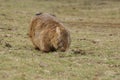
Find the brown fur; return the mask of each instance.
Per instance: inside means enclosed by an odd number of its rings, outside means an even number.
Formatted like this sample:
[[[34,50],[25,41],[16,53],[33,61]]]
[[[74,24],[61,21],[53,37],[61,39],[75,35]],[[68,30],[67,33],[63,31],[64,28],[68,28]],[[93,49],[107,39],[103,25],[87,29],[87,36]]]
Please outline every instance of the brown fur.
[[[70,44],[70,35],[68,31],[69,30],[66,30],[62,23],[58,22],[60,21],[56,19],[57,18],[47,13],[39,13],[41,14],[37,14],[32,20],[30,26],[30,30],[29,35],[34,46],[42,51],[47,52],[59,50],[60,51],[65,51],[69,48]]]

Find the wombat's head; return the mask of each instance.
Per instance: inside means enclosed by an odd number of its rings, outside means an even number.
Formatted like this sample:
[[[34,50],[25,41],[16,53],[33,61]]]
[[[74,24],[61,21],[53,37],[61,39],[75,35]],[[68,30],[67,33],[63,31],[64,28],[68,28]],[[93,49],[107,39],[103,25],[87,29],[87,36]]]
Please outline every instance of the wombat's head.
[[[64,29],[57,27],[56,29],[57,35],[58,33],[57,40],[58,42],[57,47],[58,45],[58,50],[63,52],[67,50],[69,48],[71,40],[70,39],[70,35],[68,31]]]

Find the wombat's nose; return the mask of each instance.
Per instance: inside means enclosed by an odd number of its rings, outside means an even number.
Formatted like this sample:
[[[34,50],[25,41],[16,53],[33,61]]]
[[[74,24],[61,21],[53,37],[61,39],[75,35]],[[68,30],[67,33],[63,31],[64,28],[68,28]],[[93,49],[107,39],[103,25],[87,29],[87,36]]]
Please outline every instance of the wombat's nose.
[[[60,50],[61,52],[65,52],[66,49],[62,47]]]
[[[61,52],[65,52],[65,50],[61,50]]]

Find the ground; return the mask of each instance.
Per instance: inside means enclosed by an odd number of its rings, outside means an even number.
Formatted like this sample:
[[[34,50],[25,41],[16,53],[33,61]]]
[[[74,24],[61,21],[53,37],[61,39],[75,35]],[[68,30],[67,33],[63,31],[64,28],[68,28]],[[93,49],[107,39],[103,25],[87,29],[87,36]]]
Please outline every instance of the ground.
[[[120,80],[120,1],[118,0],[0,0],[0,80]],[[28,36],[29,26],[32,17],[39,12],[45,12],[50,13],[56,15],[57,19],[58,17],[62,23],[70,30],[72,41],[70,48],[67,52],[60,52],[42,53],[41,51],[35,50]]]

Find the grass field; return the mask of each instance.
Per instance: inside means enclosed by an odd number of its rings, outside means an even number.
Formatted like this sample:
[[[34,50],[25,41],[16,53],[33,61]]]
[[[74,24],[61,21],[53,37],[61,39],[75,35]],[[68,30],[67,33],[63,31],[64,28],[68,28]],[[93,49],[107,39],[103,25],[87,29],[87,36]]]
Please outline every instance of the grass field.
[[[120,1],[118,0],[0,0],[0,80],[120,80]],[[47,12],[56,15],[64,24],[70,31],[72,40],[71,46],[68,52],[61,52],[43,53],[39,51],[35,50],[28,36],[29,26],[31,19],[37,12]]]

